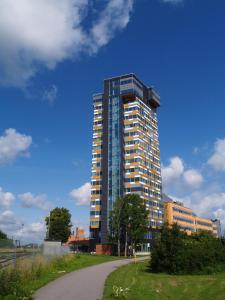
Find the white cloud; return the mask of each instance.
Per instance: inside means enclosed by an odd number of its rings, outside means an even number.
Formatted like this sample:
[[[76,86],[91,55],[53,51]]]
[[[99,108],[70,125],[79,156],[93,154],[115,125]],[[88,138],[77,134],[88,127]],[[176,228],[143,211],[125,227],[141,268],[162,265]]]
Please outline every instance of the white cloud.
[[[0,206],[2,206],[6,208],[9,208],[14,200],[15,200],[15,198],[14,194],[13,194],[10,192],[4,192],[2,188],[0,186]]]
[[[170,164],[167,166],[163,166],[162,168],[162,172],[163,184],[167,185],[171,183],[182,175],[184,171],[184,165],[182,159],[179,157],[174,157],[170,159]]]
[[[193,194],[191,201],[192,205],[194,208],[200,215],[208,217],[212,217],[213,213],[220,208],[223,208],[221,207],[225,206],[225,194],[221,192],[219,193],[215,193],[209,194],[204,195],[204,192],[199,192],[201,193]]]
[[[42,98],[42,100],[48,102],[48,104],[52,106],[54,103],[56,99],[58,94],[58,90],[57,86],[53,84],[49,88],[44,91]]]
[[[16,231],[19,230],[22,225],[22,224],[19,219],[15,216],[14,212],[10,210],[6,210],[0,214],[0,229],[10,237],[15,236]]]
[[[182,159],[181,158],[177,156],[170,159],[170,162],[168,166],[162,166],[162,175],[163,187],[166,189],[171,187],[172,186],[179,186],[179,188],[183,187],[184,188],[188,187],[191,188],[196,188],[200,187],[204,180],[203,177],[199,171],[195,169],[185,169],[184,163]]]
[[[214,147],[214,151],[213,155],[209,158],[208,163],[210,165],[217,171],[225,171],[225,139],[218,139],[215,143]]]
[[[37,195],[36,196],[29,192],[22,194],[19,195],[19,200],[20,198],[22,207],[27,208],[37,208],[39,209],[48,211],[49,210],[52,208],[52,204],[48,201],[47,195],[43,194]]]
[[[97,19],[93,18],[93,22],[88,29],[84,26],[83,22],[87,16],[91,13],[90,6],[90,0],[5,0],[1,0],[0,5],[0,80],[1,84],[19,86],[25,86],[30,78],[38,72],[40,65],[53,70],[57,64],[63,60],[75,57],[84,52],[88,54],[97,52],[99,48],[107,44],[117,31],[123,29],[129,21],[131,12],[133,5],[133,0],[108,0],[103,9],[99,11]]]
[[[0,214],[0,229],[7,234],[8,237],[20,240],[21,243],[27,243],[38,242],[38,243],[42,242],[45,236],[46,231],[46,227],[44,221],[42,220],[37,222],[33,222],[29,224],[26,223],[12,211],[10,210],[6,210]]]
[[[218,209],[213,213],[215,218],[220,220],[221,221],[221,225],[222,225],[224,229],[225,225],[225,209],[221,208]]]
[[[81,186],[81,187],[74,189],[70,192],[70,196],[75,200],[76,205],[80,206],[83,205],[88,205],[90,204],[91,194],[91,185],[90,183],[86,183]]]
[[[31,136],[26,135],[18,133],[15,129],[10,128],[10,129],[5,130],[4,134],[0,137],[0,165],[8,163],[13,161],[19,156],[28,156],[29,154],[28,150],[32,143],[32,139]]]
[[[183,175],[184,180],[187,185],[194,188],[197,188],[203,183],[204,179],[203,181],[203,176],[199,173],[200,172],[194,169],[190,169],[190,170],[185,171]]]
[[[46,232],[46,227],[44,221],[39,221],[41,222],[34,222],[30,224],[26,224],[22,227],[16,232],[16,237],[20,239],[22,243],[42,242],[43,242]]]
[[[110,0],[105,8],[100,14],[99,20],[95,23],[91,31],[92,38],[94,42],[92,48],[96,52],[98,48],[103,46],[107,44],[117,30],[120,30],[126,27],[130,19],[130,14],[132,10],[133,4],[133,0]]]

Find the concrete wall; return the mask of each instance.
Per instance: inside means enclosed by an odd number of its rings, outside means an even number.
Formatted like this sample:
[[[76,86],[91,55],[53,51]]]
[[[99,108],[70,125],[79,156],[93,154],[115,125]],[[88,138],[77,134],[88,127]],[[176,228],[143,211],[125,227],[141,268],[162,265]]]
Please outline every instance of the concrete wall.
[[[70,252],[69,246],[65,245],[62,245],[61,242],[57,241],[45,241],[43,247],[43,254],[46,256],[62,256]]]

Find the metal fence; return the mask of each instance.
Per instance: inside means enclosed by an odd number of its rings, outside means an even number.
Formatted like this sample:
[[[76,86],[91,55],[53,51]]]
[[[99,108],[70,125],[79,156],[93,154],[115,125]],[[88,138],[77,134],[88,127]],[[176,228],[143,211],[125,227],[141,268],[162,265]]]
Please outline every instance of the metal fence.
[[[31,244],[24,246],[22,246],[18,240],[9,239],[5,240],[1,239],[0,242],[0,267],[4,267],[9,265],[12,264],[16,264],[17,260],[23,258],[28,257],[32,257],[39,253],[41,253],[41,249],[35,244]]]

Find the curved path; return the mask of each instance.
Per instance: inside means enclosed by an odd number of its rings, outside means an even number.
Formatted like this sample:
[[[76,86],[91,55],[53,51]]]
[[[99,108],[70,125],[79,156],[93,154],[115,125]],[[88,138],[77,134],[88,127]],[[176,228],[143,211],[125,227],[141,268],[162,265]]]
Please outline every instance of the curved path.
[[[124,265],[128,264],[134,261],[133,259],[122,259],[124,260],[119,260],[100,264],[75,271],[67,274],[59,278],[43,287],[36,292],[35,297],[36,300],[100,300],[102,299],[105,281],[108,275],[117,268]],[[148,257],[143,258],[138,258],[137,261],[148,259]]]

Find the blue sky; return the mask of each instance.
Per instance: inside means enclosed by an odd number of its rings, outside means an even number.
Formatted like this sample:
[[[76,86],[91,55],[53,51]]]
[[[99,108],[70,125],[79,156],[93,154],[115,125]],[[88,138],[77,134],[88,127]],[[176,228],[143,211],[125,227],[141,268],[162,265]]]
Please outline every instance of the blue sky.
[[[74,0],[17,0],[3,0],[0,15],[0,97],[1,101],[0,120],[0,227],[11,236],[21,237],[26,241],[40,241],[44,233],[44,218],[52,206],[63,206],[71,209],[73,224],[88,228],[91,155],[92,121],[92,94],[102,91],[103,79],[121,74],[135,72],[147,85],[152,85],[160,92],[162,105],[159,111],[159,123],[164,191],[193,208],[199,215],[212,218],[219,217],[225,225],[225,127],[224,123],[225,103],[225,30],[224,19],[225,3],[221,0],[188,0],[179,1],[165,0],[106,0],[102,1]]]

